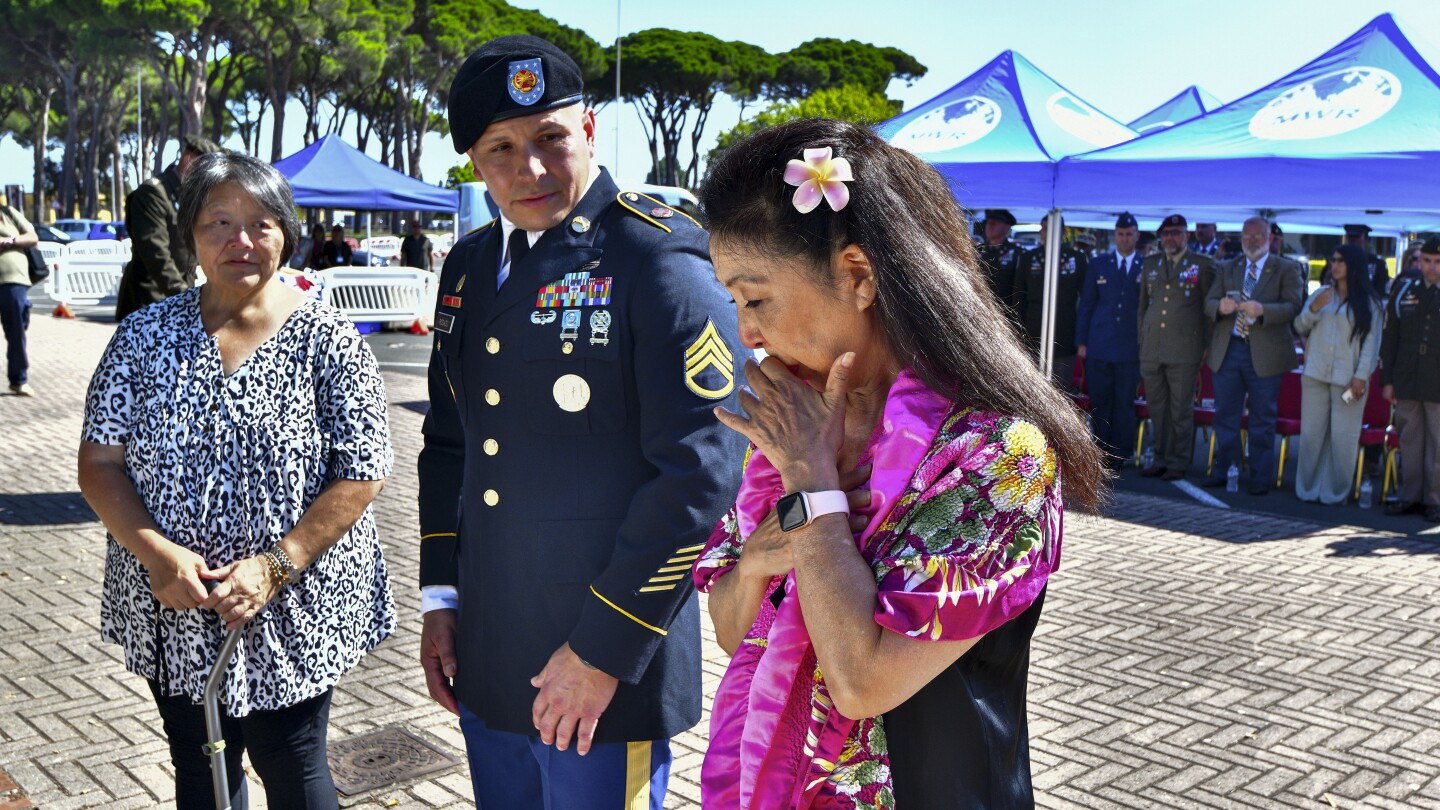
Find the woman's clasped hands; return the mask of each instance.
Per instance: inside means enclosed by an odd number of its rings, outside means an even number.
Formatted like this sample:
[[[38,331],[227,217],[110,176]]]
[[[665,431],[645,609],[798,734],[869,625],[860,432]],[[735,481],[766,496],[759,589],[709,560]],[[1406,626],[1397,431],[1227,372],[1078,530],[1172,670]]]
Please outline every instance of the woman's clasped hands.
[[[166,541],[147,559],[142,561],[148,571],[152,592],[161,605],[176,610],[186,610],[198,607],[215,611],[225,623],[227,631],[237,629],[254,617],[280,590],[282,583],[263,556],[248,557],[211,570],[200,555],[173,542]]]

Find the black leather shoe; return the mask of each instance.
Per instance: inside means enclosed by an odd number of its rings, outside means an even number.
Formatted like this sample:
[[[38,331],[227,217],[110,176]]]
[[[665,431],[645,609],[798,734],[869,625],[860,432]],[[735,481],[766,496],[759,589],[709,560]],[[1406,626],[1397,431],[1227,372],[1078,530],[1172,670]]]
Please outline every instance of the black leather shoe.
[[[1175,481],[1183,479],[1185,475],[1184,470],[1174,469],[1169,469],[1167,468],[1162,476],[1162,480],[1167,481]]]
[[[1200,485],[1206,488],[1223,488],[1227,486],[1227,478],[1218,476],[1212,476],[1203,480]]]
[[[1248,490],[1248,494],[1252,496],[1263,496],[1268,495],[1271,490],[1270,486],[1261,484],[1263,485],[1252,485]]]
[[[1393,516],[1400,516],[1412,514],[1420,514],[1426,511],[1425,507],[1422,503],[1401,501],[1396,501],[1385,506],[1385,514]]]
[[[1159,477],[1166,473],[1166,468],[1158,465],[1145,468],[1140,472],[1143,477]]]

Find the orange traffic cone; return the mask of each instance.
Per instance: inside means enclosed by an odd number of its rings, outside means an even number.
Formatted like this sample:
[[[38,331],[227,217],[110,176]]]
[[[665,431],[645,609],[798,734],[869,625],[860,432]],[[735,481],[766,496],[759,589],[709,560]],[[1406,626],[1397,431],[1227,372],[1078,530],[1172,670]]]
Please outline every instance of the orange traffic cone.
[[[430,329],[423,323],[421,319],[417,318],[409,329],[409,334],[420,335],[427,335],[430,333]]]
[[[74,319],[75,316],[68,306],[63,302],[58,302],[53,313],[53,317],[61,318]]]

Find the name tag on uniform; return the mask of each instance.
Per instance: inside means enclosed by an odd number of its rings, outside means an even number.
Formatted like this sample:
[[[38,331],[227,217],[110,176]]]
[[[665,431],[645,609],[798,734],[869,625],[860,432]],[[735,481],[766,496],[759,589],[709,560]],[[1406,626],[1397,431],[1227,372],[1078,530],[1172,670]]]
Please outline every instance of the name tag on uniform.
[[[442,312],[436,314],[434,325],[434,330],[448,334],[452,332],[455,319],[454,314]]]
[[[1096,282],[1097,285],[1101,285],[1108,284],[1108,278],[1102,275],[1097,277]]]

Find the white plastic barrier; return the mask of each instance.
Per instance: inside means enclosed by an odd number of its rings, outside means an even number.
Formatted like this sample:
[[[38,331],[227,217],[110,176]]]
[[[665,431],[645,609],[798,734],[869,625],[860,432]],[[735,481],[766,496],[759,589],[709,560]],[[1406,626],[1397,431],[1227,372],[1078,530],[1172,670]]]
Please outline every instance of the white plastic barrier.
[[[131,255],[131,244],[129,240],[120,241],[114,240],[76,240],[65,245],[65,253],[71,256],[101,256],[119,258],[122,263],[127,262]]]
[[[338,308],[354,322],[412,322],[417,319],[428,321],[433,311],[437,286],[435,274],[417,268],[399,267],[340,267],[322,271],[318,274],[322,280],[322,300]]]
[[[399,255],[401,247],[401,239],[393,236],[373,236],[366,240],[362,240],[360,249],[368,252],[372,259],[379,258],[387,261]]]
[[[90,255],[84,252],[72,254],[67,246],[53,272],[47,292],[54,300],[70,305],[91,305],[113,302],[117,294],[124,266],[129,257],[113,255]]]

